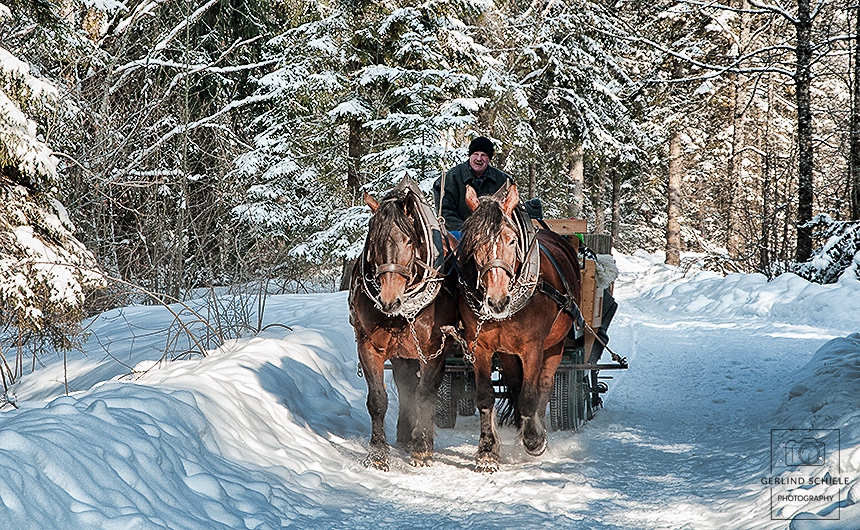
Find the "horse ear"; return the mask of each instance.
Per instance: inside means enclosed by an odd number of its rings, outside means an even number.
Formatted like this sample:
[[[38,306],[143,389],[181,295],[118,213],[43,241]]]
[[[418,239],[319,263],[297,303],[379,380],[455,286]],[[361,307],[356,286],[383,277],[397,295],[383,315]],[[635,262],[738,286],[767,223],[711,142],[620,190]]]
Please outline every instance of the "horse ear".
[[[364,199],[365,203],[369,206],[372,212],[375,213],[379,207],[379,203],[369,194],[365,190],[364,195]]]
[[[519,202],[519,197],[516,184],[513,184],[508,188],[506,196],[502,204],[502,209],[506,215],[511,216],[512,212]]]
[[[474,188],[467,185],[466,188],[466,204],[471,211],[475,211],[479,204],[478,196]]]

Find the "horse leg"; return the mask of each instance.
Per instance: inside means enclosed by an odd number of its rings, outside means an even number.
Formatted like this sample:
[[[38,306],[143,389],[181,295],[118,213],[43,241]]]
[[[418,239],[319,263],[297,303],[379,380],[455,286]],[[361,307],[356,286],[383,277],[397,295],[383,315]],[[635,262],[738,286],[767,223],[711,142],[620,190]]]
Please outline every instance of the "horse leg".
[[[415,397],[415,410],[416,414],[412,432],[411,465],[419,467],[432,465],[434,446],[435,424],[436,391],[441,380],[444,363],[444,355],[421,365],[420,379]]]
[[[476,403],[480,416],[480,436],[476,458],[476,472],[496,472],[499,468],[500,440],[496,422],[495,407],[495,395],[491,380],[492,360],[492,352],[476,352],[474,366],[476,382]]]
[[[419,375],[419,361],[414,359],[391,358],[392,370],[399,397],[399,402],[396,443],[398,447],[406,451],[412,451],[413,432],[416,415],[416,391],[420,382]]]
[[[545,415],[554,384],[556,373],[562,359],[562,354],[564,347],[564,341],[547,349],[544,353],[544,363],[542,368],[539,382],[540,402],[538,407],[538,411],[543,417]]]
[[[534,351],[524,355],[523,368],[523,387],[520,397],[519,404],[522,417],[519,434],[526,452],[533,456],[539,456],[545,452],[547,444],[547,433],[544,421],[545,413],[549,395],[546,390],[551,390],[553,378],[561,358],[561,348],[563,344],[551,348],[546,352]]]
[[[367,408],[371,418],[372,431],[368,456],[365,465],[384,471],[389,470],[388,459],[389,447],[387,443],[384,428],[384,419],[388,404],[388,399],[384,383],[384,362],[369,342],[361,342],[358,347],[360,362],[368,388]]]

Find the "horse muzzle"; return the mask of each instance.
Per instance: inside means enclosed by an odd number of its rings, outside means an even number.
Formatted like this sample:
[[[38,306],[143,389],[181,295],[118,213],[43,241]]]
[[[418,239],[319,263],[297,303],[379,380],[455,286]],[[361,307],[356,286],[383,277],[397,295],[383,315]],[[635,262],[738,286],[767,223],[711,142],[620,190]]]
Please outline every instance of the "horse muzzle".
[[[497,319],[508,318],[510,311],[512,298],[510,292],[515,275],[513,266],[504,260],[494,259],[483,265],[479,271],[479,282],[484,292],[483,306],[486,313]]]
[[[414,267],[409,267],[394,263],[387,263],[376,266],[376,279],[380,287],[379,294],[380,309],[387,314],[397,313],[403,304],[403,296],[409,283],[413,276]]]
[[[510,314],[512,297],[508,294],[505,294],[500,297],[492,297],[488,295],[485,295],[483,303],[485,312],[495,319],[499,320],[507,318]]]

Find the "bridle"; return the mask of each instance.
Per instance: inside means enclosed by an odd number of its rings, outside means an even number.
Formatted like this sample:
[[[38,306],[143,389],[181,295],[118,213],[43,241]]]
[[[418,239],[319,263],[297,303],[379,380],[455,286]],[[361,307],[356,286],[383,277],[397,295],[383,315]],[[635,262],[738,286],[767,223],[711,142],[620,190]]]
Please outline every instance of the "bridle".
[[[390,273],[398,274],[406,279],[408,285],[412,283],[416,275],[417,250],[413,247],[409,261],[407,265],[403,265],[395,262],[387,262],[376,264],[373,278],[377,283],[383,274]],[[417,243],[416,238],[416,234],[410,234],[395,224],[395,227],[403,233],[406,237],[410,238]],[[388,199],[380,204],[388,202],[396,202],[398,199]]]
[[[407,281],[407,285],[411,283],[415,275],[415,264],[416,260],[414,250],[407,266],[396,263],[384,263],[376,265],[374,278],[378,282],[380,277],[384,274],[389,273],[394,273],[404,277]]]
[[[477,275],[477,286],[486,289],[486,285],[484,282],[484,278],[489,271],[495,269],[501,269],[506,273],[509,279],[509,288],[512,286],[516,278],[516,270],[519,264],[522,260],[522,252],[518,243],[516,246],[516,254],[513,264],[502,259],[495,257],[478,268]],[[512,221],[505,215],[505,225],[516,233],[518,233]],[[496,249],[501,233],[489,243]]]

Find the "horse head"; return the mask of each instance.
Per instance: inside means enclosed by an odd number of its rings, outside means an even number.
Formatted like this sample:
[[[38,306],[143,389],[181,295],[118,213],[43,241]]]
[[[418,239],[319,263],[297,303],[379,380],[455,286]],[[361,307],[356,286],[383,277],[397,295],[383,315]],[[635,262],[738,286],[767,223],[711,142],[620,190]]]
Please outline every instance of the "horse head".
[[[477,292],[483,292],[481,311],[497,320],[505,318],[510,315],[512,297],[511,292],[521,257],[518,252],[519,244],[519,233],[511,215],[519,201],[516,185],[511,185],[506,192],[501,192],[491,197],[478,198],[474,189],[467,186],[466,202],[473,213],[464,223],[462,231],[463,235],[459,250],[462,259],[466,262],[473,261],[476,269],[475,287]]]
[[[416,249],[418,238],[414,220],[407,208],[406,193],[396,190],[379,202],[365,192],[364,199],[373,213],[370,220],[364,258],[370,274],[379,287],[378,302],[383,313],[396,313],[401,307],[406,290],[416,276]]]

